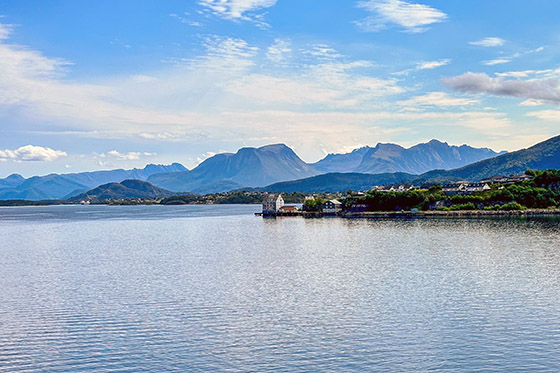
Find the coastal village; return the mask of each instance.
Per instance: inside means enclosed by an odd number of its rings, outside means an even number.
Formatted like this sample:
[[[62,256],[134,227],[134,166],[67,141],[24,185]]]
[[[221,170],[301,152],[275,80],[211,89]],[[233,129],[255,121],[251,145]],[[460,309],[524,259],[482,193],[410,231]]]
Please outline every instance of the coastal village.
[[[348,192],[346,196],[338,192],[339,199],[322,200],[314,195],[306,196],[302,204],[286,204],[281,193],[274,193],[266,194],[262,204],[262,212],[255,215],[267,217],[286,216],[337,216],[350,213],[361,213],[366,212],[369,206],[363,204],[345,203],[348,198],[363,198],[368,193],[395,193],[395,194],[439,188],[444,195],[450,198],[454,196],[471,196],[493,190],[501,190],[510,185],[517,185],[532,179],[531,175],[524,174],[505,176],[495,176],[483,179],[478,182],[460,181],[437,186],[431,185],[418,186],[406,184],[387,186],[374,186],[368,191]],[[427,210],[438,210],[445,207],[445,201],[435,201]],[[418,212],[418,208],[414,208],[409,212]]]

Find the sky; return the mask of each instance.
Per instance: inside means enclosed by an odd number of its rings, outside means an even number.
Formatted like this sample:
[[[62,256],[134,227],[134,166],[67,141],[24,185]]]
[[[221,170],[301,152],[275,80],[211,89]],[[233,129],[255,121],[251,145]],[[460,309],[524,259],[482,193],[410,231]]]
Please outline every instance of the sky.
[[[466,144],[499,150],[517,150],[560,134],[560,3],[556,0],[472,0],[468,1],[430,0],[147,0],[91,1],[69,0],[0,0],[0,178],[16,172],[26,176],[120,168],[142,167],[148,163],[167,164],[178,161],[190,169],[218,152],[234,152],[241,147],[285,143],[307,162],[315,162],[329,153],[343,153],[362,146],[388,142],[409,146],[435,138],[456,145]]]

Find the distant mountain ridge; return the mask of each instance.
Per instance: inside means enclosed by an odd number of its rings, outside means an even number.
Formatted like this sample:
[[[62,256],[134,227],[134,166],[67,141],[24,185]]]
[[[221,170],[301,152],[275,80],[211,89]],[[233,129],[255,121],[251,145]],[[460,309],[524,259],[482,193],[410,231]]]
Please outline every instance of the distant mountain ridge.
[[[560,136],[557,136],[528,148],[505,154],[452,170],[433,170],[420,175],[415,175],[403,173],[375,174],[345,173],[332,173],[304,179],[273,184],[260,189],[264,191],[277,192],[291,192],[296,191],[310,193],[344,191],[349,189],[356,190],[366,190],[376,185],[381,185],[405,183],[420,185],[427,183],[443,183],[464,180],[475,182],[488,177],[523,173],[529,169],[537,170],[560,169]]]
[[[0,180],[0,199],[6,200],[11,199],[42,200],[40,199],[65,199],[76,194],[87,191],[100,185],[113,182],[120,182],[127,179],[133,179],[146,180],[150,175],[163,173],[180,171],[189,172],[186,168],[179,163],[175,163],[170,165],[156,165],[150,164],[141,169],[122,170],[124,169],[65,174],[52,174],[44,176],[37,176],[26,179],[17,174],[11,175],[8,178]]]
[[[427,143],[419,144],[409,148],[405,148],[399,145],[380,143],[373,147],[364,147],[347,154],[331,154],[313,165],[316,169],[326,172],[350,172],[374,174],[393,172],[402,172],[414,174],[419,174],[436,169],[453,169],[506,153],[497,153],[487,148],[474,148],[467,145],[455,146],[436,140],[432,140]]]
[[[216,155],[206,160],[190,172],[183,172],[153,175],[147,180],[155,185],[174,191],[188,191],[200,193],[205,193],[237,189],[243,187],[259,187],[281,181],[299,179],[311,176],[317,175],[319,172],[299,158],[292,149],[283,144],[277,144],[254,148],[243,148],[235,153],[224,153]]]
[[[455,180],[462,179],[470,181],[477,181],[483,178],[498,175],[506,175],[523,173],[529,169],[539,170],[554,169],[560,169],[560,135],[552,138],[528,148],[509,153],[493,158],[467,165],[463,167],[451,170],[438,170],[430,171],[419,176],[417,180]]]

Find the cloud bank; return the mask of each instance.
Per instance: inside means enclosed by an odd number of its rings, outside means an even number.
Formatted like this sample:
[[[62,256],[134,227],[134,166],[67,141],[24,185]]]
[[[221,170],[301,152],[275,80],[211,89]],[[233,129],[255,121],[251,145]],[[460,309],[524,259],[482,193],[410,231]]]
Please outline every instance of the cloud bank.
[[[67,153],[59,150],[55,150],[47,147],[36,146],[32,145],[26,145],[14,150],[0,150],[0,161],[5,161],[10,160],[18,162],[31,161],[35,161],[46,162],[53,161],[59,158],[67,156]]]
[[[444,12],[426,5],[408,2],[403,0],[367,0],[358,2],[358,7],[363,8],[372,14],[368,17],[356,23],[363,31],[376,32],[386,28],[391,24],[396,25],[404,29],[405,32],[414,33],[419,33],[427,31],[429,25],[445,21],[448,17]]]
[[[512,97],[527,99],[541,100],[558,105],[560,102],[560,80],[555,78],[545,79],[517,80],[507,80],[502,77],[493,78],[483,73],[476,73],[469,72],[455,77],[445,78],[442,80],[443,84],[455,90],[466,93],[485,94],[489,94],[497,96]]]

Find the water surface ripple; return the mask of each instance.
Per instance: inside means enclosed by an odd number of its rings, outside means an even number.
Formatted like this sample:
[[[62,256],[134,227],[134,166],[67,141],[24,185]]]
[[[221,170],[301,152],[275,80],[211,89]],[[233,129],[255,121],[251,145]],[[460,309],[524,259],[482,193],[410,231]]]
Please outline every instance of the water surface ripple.
[[[560,219],[445,219],[423,220],[263,219],[252,216],[259,206],[56,206],[52,207],[0,208],[0,372],[25,371],[269,371],[560,371]]]

